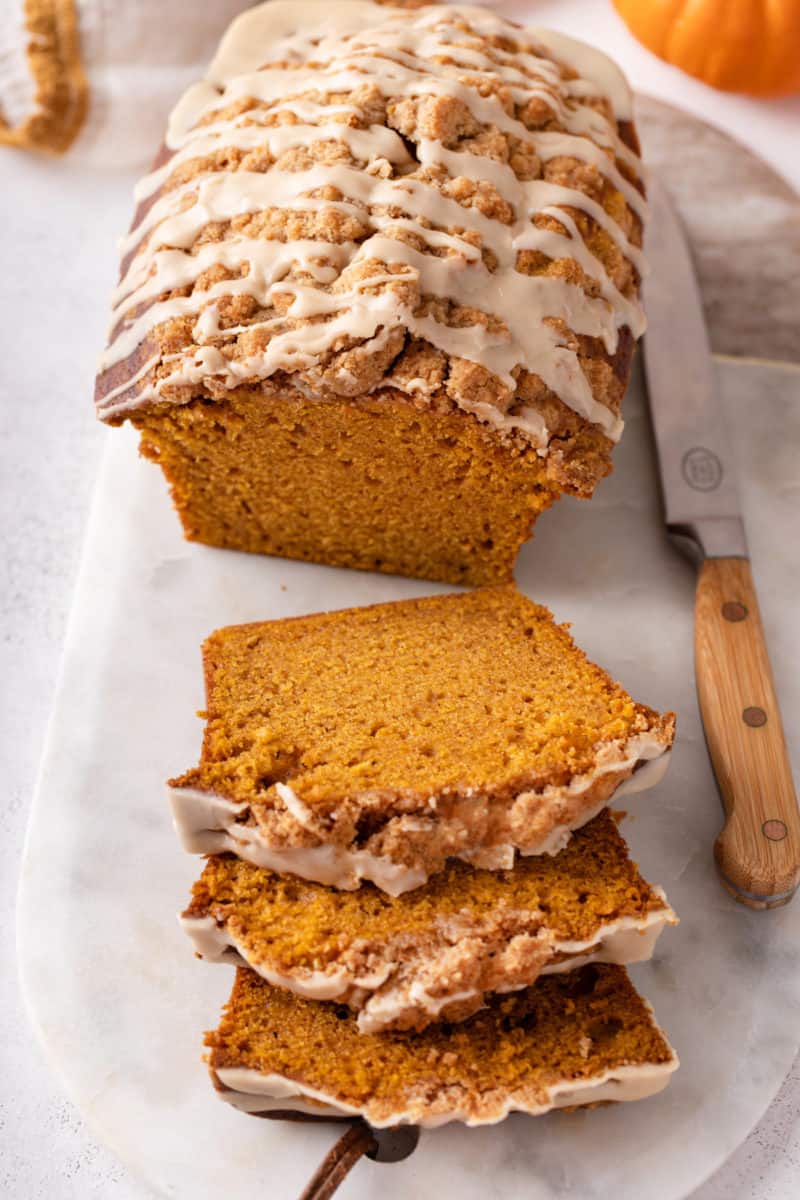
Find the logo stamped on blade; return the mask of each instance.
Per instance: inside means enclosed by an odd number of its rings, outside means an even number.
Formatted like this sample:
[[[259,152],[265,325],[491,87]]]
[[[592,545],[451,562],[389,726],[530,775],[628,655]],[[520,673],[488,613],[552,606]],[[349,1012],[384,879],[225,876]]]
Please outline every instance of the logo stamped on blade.
[[[721,483],[723,476],[723,466],[716,454],[704,447],[698,446],[689,450],[684,454],[681,465],[682,473],[687,484],[695,490],[706,492],[714,491]]]

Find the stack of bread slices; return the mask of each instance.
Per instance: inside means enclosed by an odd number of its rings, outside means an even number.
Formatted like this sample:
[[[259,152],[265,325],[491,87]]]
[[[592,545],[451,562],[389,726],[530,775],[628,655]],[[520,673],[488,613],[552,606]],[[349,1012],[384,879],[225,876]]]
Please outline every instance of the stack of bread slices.
[[[234,987],[218,1030],[206,1037],[211,1078],[223,1099],[248,1112],[363,1117],[373,1126],[493,1123],[515,1110],[537,1114],[556,1108],[644,1098],[665,1086],[678,1061],[645,1000],[633,988],[624,966],[650,958],[662,928],[677,921],[662,891],[642,878],[618,829],[611,798],[656,782],[667,761],[675,720],[637,703],[600,668],[590,662],[548,612],[509,586],[221,629],[204,643],[207,722],[200,765],[170,783],[174,818],[186,850],[208,856],[182,921],[199,957],[236,966]]]

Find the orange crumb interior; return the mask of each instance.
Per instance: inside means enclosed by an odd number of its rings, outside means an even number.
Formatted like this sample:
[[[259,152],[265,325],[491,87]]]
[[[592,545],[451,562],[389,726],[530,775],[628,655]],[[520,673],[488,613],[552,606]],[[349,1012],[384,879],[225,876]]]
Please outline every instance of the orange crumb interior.
[[[583,427],[556,461],[542,460],[533,447],[509,444],[464,412],[421,411],[392,388],[363,401],[309,399],[286,387],[273,394],[250,388],[234,389],[219,401],[197,398],[180,405],[159,405],[131,414],[142,434],[141,452],[164,469],[187,538],[213,545],[310,561],[469,585],[494,584],[510,580],[519,547],[530,535],[533,522],[568,486],[560,476],[569,469],[570,489],[589,495],[597,479],[610,470],[608,440],[592,426]]]
[[[487,1008],[461,1024],[431,1026],[422,1032],[359,1033],[353,1016],[345,1006],[308,1001],[270,986],[254,972],[241,968],[218,1030],[206,1036],[211,1068],[242,1067],[285,1076],[358,1108],[369,1101],[375,1111],[401,1109],[408,1099],[447,1093],[451,1100],[461,1092],[477,1095],[491,1091],[543,1087],[559,1079],[586,1079],[624,1064],[668,1062],[672,1056],[644,1001],[639,997],[621,966],[591,965],[574,971],[540,978],[534,987],[510,995],[491,997]]]
[[[190,782],[238,799],[268,801],[278,782],[288,783],[303,803],[321,806],[347,796],[371,794],[377,807],[383,799],[472,789],[501,793],[564,783],[594,767],[598,745],[643,731],[667,729],[667,721],[645,706],[635,704],[625,690],[575,646],[565,627],[555,624],[547,611],[508,585],[478,591],[222,629],[210,636],[204,647],[208,709],[202,761]]]

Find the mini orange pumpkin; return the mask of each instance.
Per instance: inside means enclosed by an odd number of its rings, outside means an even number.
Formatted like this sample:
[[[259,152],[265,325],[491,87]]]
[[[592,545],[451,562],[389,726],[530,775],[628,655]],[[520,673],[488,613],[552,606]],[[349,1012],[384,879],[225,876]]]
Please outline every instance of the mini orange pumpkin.
[[[784,95],[800,90],[800,0],[612,0],[633,35],[649,49],[663,59],[716,88],[762,96]]]

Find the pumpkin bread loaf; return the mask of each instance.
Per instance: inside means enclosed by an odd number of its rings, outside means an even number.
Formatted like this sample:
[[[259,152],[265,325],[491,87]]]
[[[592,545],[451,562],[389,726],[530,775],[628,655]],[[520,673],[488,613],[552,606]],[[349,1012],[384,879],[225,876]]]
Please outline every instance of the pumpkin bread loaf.
[[[523,29],[482,8],[434,6],[408,12],[355,0],[274,0],[243,13],[227,34],[205,80],[191,88],[175,110],[156,169],[141,183],[96,392],[99,416],[113,425],[129,419],[141,434],[141,452],[164,469],[187,538],[218,546],[467,584],[505,582],[537,516],[564,492],[586,498],[609,469],[635,340],[644,327],[638,299],[645,206],[629,90],[605,56],[561,35]]]
[[[456,1120],[472,1125],[495,1123],[514,1110],[536,1115],[551,1109],[644,1098],[664,1088],[679,1062],[646,1003],[636,992],[622,966],[594,965],[542,978],[533,987],[507,996],[496,996],[472,1019],[456,1025],[434,1025],[420,1033],[398,1032],[373,1035],[360,1033],[350,1011],[344,1006],[312,1002],[271,986],[252,970],[240,969],[217,1032],[207,1035],[208,1061],[213,1081],[223,1099],[250,1113],[298,1111],[322,1116],[361,1115],[376,1128],[408,1123],[433,1126]]]
[[[181,921],[200,956],[213,961],[245,962],[270,982],[311,999],[339,1001],[356,1010],[358,1028],[365,1033],[424,1027],[433,1022],[463,1020],[481,1007],[486,993],[507,992],[529,986],[539,975],[572,969],[588,961],[627,963],[649,959],[662,928],[676,920],[660,889],[648,885],[630,859],[613,817],[606,810],[578,831],[560,854],[524,857],[509,871],[485,872],[454,861],[422,887],[393,898],[367,883],[354,892],[342,892],[290,876],[282,877],[231,856],[210,857]]]
[[[366,878],[394,896],[419,886],[453,857],[490,869],[511,868],[516,854],[555,853],[576,829],[601,810],[624,781],[643,786],[662,773],[673,737],[674,719],[638,703],[576,647],[567,630],[509,584],[462,594],[439,596],[221,629],[204,643],[207,721],[199,766],[170,782],[173,812],[186,849],[202,854],[231,852],[262,867],[349,889]]]

